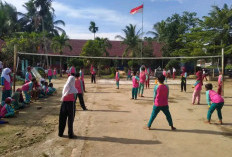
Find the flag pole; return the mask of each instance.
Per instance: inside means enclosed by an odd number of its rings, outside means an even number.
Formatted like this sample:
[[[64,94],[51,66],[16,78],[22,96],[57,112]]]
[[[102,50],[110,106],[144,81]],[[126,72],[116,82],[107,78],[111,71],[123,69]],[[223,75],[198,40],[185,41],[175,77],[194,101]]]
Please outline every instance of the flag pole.
[[[141,48],[141,59],[143,56],[143,15],[144,7],[144,3],[141,5],[143,5],[142,16],[142,35]]]

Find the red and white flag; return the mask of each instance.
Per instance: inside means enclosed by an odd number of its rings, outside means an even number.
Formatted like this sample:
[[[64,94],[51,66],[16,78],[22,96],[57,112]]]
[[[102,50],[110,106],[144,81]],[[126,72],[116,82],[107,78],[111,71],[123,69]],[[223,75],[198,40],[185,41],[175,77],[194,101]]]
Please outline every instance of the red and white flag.
[[[135,8],[133,8],[130,12],[130,14],[134,14],[140,12],[144,11],[143,10],[143,5],[142,5],[140,6],[139,6]]]

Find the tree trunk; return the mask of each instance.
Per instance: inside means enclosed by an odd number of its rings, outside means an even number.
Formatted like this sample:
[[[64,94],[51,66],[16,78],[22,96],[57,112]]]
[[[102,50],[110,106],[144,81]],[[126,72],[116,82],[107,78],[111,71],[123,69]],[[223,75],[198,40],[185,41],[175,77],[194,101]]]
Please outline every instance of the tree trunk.
[[[60,77],[62,77],[62,57],[60,57]]]

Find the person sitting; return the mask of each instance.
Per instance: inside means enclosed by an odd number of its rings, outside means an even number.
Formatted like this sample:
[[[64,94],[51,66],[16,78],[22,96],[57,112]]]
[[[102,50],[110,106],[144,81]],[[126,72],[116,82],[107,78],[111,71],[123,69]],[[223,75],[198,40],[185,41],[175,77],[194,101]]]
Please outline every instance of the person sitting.
[[[9,97],[5,99],[5,104],[4,105],[1,109],[0,113],[0,117],[8,118],[9,117],[14,117],[15,113],[15,111],[11,104],[13,99],[10,97]]]
[[[24,100],[22,93],[22,89],[20,88],[19,87],[13,95],[12,93],[12,99],[15,101],[12,101],[12,105],[15,110],[23,109],[25,107]]]
[[[56,89],[54,88],[53,87],[53,83],[49,83],[48,88],[47,96],[48,95],[54,95],[52,94],[56,93]]]

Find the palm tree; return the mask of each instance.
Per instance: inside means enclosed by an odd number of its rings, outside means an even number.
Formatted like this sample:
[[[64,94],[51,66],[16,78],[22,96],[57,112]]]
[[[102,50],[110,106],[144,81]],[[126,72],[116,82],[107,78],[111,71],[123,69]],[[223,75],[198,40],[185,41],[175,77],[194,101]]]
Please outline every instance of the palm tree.
[[[23,14],[24,13],[18,13],[21,17],[19,21],[20,23],[23,27],[23,31],[27,31],[30,32],[34,31],[37,32],[41,32],[45,31],[49,33],[52,36],[58,35],[60,33],[58,32],[65,33],[65,31],[61,28],[56,25],[60,25],[65,26],[65,22],[61,20],[54,20],[55,18],[54,10],[51,6],[51,0],[31,0],[26,3],[22,6],[26,9],[27,13]]]
[[[72,47],[69,43],[69,41],[68,43],[69,39],[67,35],[63,33],[59,36],[57,36],[53,37],[51,46],[54,52],[56,52],[60,54],[61,56],[63,53],[63,49],[67,47],[71,50],[69,51],[72,51]],[[60,77],[62,77],[62,57],[60,57]]]
[[[97,28],[96,25],[94,21],[91,21],[90,24],[89,31],[93,33],[94,35],[94,40],[95,38],[95,34],[98,30],[98,26]]]
[[[2,40],[3,36],[12,34],[12,33],[17,31],[19,27],[19,25],[17,23],[18,19],[17,18],[17,11],[15,7],[5,2],[6,3],[4,3],[0,1],[0,24],[1,22],[0,27],[0,37]]]
[[[111,43],[108,39],[109,38],[102,38],[96,37],[95,40],[99,42],[99,46],[102,52],[102,55],[109,56],[109,51],[108,53],[107,49],[111,49],[112,48],[112,44]]]
[[[122,40],[122,44],[123,44],[127,45],[127,49],[126,47],[124,54],[122,55],[126,56],[130,55],[134,57],[137,56],[139,56],[138,51],[139,53],[139,44],[141,44],[142,40],[140,38],[141,35],[140,30],[136,32],[136,25],[129,24],[131,25],[127,26],[126,27],[126,28],[122,30],[124,32],[125,36],[125,37],[120,36],[122,35],[118,35],[114,38],[117,38],[121,40]]]

